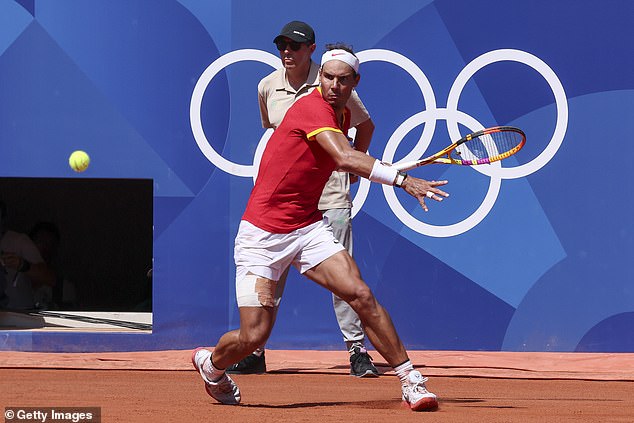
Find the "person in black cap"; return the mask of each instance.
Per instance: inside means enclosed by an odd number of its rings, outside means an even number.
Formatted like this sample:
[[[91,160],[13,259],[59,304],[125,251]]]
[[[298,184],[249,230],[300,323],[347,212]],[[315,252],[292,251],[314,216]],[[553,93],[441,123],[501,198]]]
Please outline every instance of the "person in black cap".
[[[307,22],[293,21],[286,24],[273,40],[279,52],[283,67],[262,79],[258,85],[258,96],[263,128],[277,128],[287,111],[296,100],[312,92],[319,84],[319,65],[310,59],[316,47],[314,30]],[[331,227],[335,236],[352,256],[352,240],[350,184],[357,177],[348,173],[334,171],[331,176],[320,199],[319,208]],[[337,320],[350,356],[350,374],[359,377],[377,377],[379,373],[373,364],[365,346],[365,334],[358,315],[345,301],[333,294],[333,304]],[[351,112],[351,127],[357,128],[354,143],[355,149],[366,153],[374,130],[374,125],[366,109],[354,90],[347,106]],[[242,374],[263,373],[267,370],[263,345],[240,362],[228,368],[227,372]],[[288,273],[287,269],[278,282],[276,297],[278,304],[282,295]]]
[[[315,44],[315,36],[313,28],[305,22],[297,21],[291,21],[284,26],[277,37],[276,36],[273,42],[276,44],[284,38],[287,38],[300,43],[304,43],[309,46]]]

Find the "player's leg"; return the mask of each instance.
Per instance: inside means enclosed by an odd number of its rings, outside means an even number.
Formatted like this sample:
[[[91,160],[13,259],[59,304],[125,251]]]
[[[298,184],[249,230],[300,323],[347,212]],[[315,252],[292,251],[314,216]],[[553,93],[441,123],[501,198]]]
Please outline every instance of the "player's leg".
[[[328,289],[350,304],[360,318],[368,338],[379,353],[387,360],[388,364],[395,366],[407,360],[407,353],[393,325],[391,318],[384,308],[380,305],[367,285],[362,279],[355,262],[347,252],[340,252],[324,260],[317,265],[303,273],[307,277]]]
[[[247,266],[243,265],[244,259],[236,257],[236,299],[238,304],[240,316],[240,328],[223,335],[214,349],[213,362],[214,367],[223,371],[232,364],[238,362],[250,354],[257,348],[263,345],[269,337],[275,321],[276,311],[280,298],[276,298],[277,288],[277,280],[254,274]],[[270,272],[275,277],[279,277],[276,270]],[[242,247],[241,251],[245,250],[249,247]],[[258,267],[257,262],[254,268]]]
[[[436,409],[438,404],[436,396],[427,390],[425,384],[427,380],[414,368],[387,312],[378,302],[368,286],[362,279],[356,263],[346,251],[341,251],[327,255],[324,251],[332,250],[333,240],[325,236],[312,236],[310,242],[305,245],[300,255],[294,263],[304,275],[330,290],[349,303],[360,317],[367,336],[377,350],[382,356],[394,369],[401,382],[402,398],[414,411]]]
[[[224,370],[233,363],[237,362],[251,353],[256,348],[266,341],[271,332],[274,322],[274,307],[270,305],[266,306],[243,306],[239,307],[240,319],[240,328],[236,330],[225,333],[219,340],[214,349],[212,363],[215,368]],[[263,278],[261,279],[269,283],[274,282]]]
[[[347,348],[350,354],[350,363],[351,365],[350,374],[359,377],[374,377],[379,375],[378,371],[372,363],[371,357],[367,352],[365,345],[365,334],[360,321],[359,317],[349,304],[333,293],[332,295],[334,311]],[[334,236],[346,249],[351,256],[353,253],[353,243],[351,209],[347,208],[341,209],[330,209],[323,212],[324,220],[329,224]]]
[[[236,384],[226,373],[226,368],[231,364],[239,361],[248,355],[256,348],[264,343],[270,334],[275,320],[274,303],[275,281],[257,276],[249,272],[238,272],[236,288],[240,317],[240,328],[226,333],[221,337],[213,351],[203,348],[197,348],[192,355],[192,363],[203,379],[207,393],[218,401],[224,404],[238,404],[241,399],[240,391]]]
[[[230,374],[259,374],[266,373],[265,342],[248,355],[238,362],[228,367],[226,372]],[[278,280],[275,293],[276,305],[273,309],[273,324],[276,318],[283,292],[290,267],[287,267]]]
[[[192,355],[192,362],[204,381],[207,393],[220,402],[227,404],[239,404],[241,396],[238,387],[226,373],[226,368],[244,358],[257,348],[265,343],[271,332],[275,319],[275,310],[280,301],[276,296],[277,281],[299,249],[292,235],[274,234],[262,230],[243,220],[240,225],[235,242],[236,284],[236,297],[240,314],[240,328],[222,335],[213,352],[204,348],[197,348]]]

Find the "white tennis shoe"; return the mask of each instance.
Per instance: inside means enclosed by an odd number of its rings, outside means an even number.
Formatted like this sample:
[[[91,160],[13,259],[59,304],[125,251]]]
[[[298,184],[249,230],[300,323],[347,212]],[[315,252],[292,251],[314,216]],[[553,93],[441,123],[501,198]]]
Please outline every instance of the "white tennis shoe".
[[[218,381],[210,381],[203,371],[203,365],[206,360],[210,360],[212,355],[211,351],[201,347],[194,349],[192,356],[192,363],[194,367],[199,373],[205,384],[206,392],[212,397],[222,404],[235,405],[239,404],[241,400],[240,390],[233,380],[225,373]]]
[[[402,398],[413,411],[431,410],[438,408],[438,403],[436,395],[430,392],[426,389],[425,382],[427,382],[428,378],[422,376],[420,372],[416,370],[413,370],[409,373],[407,382],[402,385]]]

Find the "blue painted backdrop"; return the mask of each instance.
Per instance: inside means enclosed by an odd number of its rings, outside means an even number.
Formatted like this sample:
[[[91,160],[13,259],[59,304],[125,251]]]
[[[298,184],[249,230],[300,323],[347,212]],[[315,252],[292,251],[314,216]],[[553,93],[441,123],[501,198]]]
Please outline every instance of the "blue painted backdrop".
[[[0,176],[151,178],[154,182],[154,329],[151,335],[0,332],[0,349],[44,351],[85,351],[189,348],[201,344],[214,344],[220,335],[238,324],[233,277],[233,238],[252,184],[254,158],[268,135],[260,127],[256,96],[257,81],[278,65],[272,39],[287,20],[309,21],[316,29],[318,46],[338,40],[352,44],[363,62],[358,90],[377,126],[370,153],[391,161],[431,152],[459,134],[485,126],[512,125],[524,128],[529,140],[525,149],[502,168],[491,166],[481,171],[436,166],[414,170],[419,177],[449,179],[451,198],[424,214],[411,200],[377,185],[355,187],[355,253],[363,275],[392,316],[408,348],[420,349],[535,351],[634,351],[634,273],[629,265],[634,252],[633,197],[631,164],[634,103],[634,3],[628,0],[580,1],[429,0],[348,2],[337,4],[335,11],[318,9],[313,1],[297,1],[292,12],[287,2],[244,0],[76,1],[0,0]],[[290,278],[269,348],[337,349],[343,347],[328,293],[294,273]],[[73,174],[66,163],[69,152],[79,148],[89,151],[93,163],[85,174]],[[596,161],[597,151],[610,152]]]

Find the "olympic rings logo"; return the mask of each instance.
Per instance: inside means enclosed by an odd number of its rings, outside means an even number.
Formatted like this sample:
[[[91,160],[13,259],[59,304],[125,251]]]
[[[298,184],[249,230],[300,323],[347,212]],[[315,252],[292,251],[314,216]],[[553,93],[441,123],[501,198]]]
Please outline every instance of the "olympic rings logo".
[[[473,117],[457,109],[460,95],[468,81],[479,70],[490,64],[503,61],[509,61],[522,63],[534,69],[547,81],[554,95],[557,114],[555,129],[547,146],[538,156],[526,163],[513,167],[502,167],[499,162],[486,166],[475,166],[474,169],[490,178],[488,190],[480,206],[469,216],[457,223],[443,226],[427,224],[413,217],[400,203],[392,186],[382,185],[383,192],[389,206],[397,218],[411,229],[421,234],[436,237],[451,237],[467,232],[481,222],[491,210],[499,193],[502,180],[525,177],[539,170],[552,159],[562,144],[568,124],[568,103],[563,86],[551,68],[539,58],[521,50],[503,49],[488,52],[469,62],[456,78],[449,92],[446,109],[437,107],[434,92],[428,79],[422,70],[408,58],[391,50],[371,49],[356,53],[361,62],[381,61],[391,63],[403,69],[414,79],[423,97],[426,109],[413,115],[402,123],[388,140],[381,161],[392,163],[399,144],[410,131],[424,123],[424,129],[416,145],[402,160],[415,160],[422,157],[431,143],[437,120],[446,120],[450,139],[460,139],[459,123],[473,131],[481,130],[485,127]],[[214,77],[227,66],[242,61],[255,61],[270,65],[274,69],[281,68],[280,58],[263,50],[245,49],[230,52],[220,57],[210,64],[197,81],[190,101],[190,119],[193,135],[200,150],[211,163],[223,171],[236,176],[256,178],[259,165],[264,149],[272,133],[270,128],[263,134],[256,149],[253,165],[242,165],[227,160],[214,150],[206,137],[202,126],[201,107],[204,93]],[[369,193],[370,181],[360,178],[360,184],[353,201],[353,216],[361,209]]]

